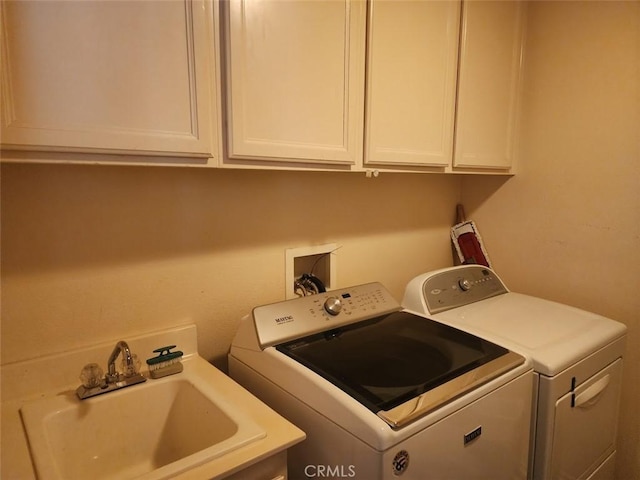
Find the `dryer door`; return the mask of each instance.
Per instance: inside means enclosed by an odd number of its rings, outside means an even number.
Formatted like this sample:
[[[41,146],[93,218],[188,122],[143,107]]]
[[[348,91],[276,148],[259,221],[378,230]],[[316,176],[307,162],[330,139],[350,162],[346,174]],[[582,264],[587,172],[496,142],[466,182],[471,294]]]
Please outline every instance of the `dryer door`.
[[[552,479],[584,479],[594,471],[615,449],[618,410],[622,375],[622,359],[618,359],[580,385],[568,394],[560,398],[556,404],[556,412],[553,438]]]

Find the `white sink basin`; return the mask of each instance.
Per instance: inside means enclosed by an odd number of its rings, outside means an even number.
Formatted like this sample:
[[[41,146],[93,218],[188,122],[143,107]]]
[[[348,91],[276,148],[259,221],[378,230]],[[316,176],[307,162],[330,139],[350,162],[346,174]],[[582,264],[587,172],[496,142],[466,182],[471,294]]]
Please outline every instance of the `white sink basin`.
[[[178,474],[216,458],[264,437],[266,433],[242,413],[234,411],[233,399],[223,397],[210,381],[195,374],[186,365],[183,373],[143,383],[81,401],[71,392],[24,404],[21,411],[38,477],[43,480],[82,478],[102,479],[111,478],[123,479],[138,478],[147,480],[171,478]]]

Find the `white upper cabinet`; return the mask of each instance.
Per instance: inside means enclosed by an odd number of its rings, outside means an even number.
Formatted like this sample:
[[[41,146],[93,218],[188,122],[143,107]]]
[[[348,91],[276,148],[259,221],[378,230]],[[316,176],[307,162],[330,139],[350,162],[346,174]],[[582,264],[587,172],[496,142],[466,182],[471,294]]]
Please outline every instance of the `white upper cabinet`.
[[[230,0],[222,4],[226,11],[226,72],[228,163],[233,164],[235,159],[252,159],[263,165],[275,162],[318,163],[349,166],[357,163],[362,158],[366,5],[364,0],[298,1],[249,0]]]
[[[121,0],[117,1],[13,1],[0,3],[1,41],[1,143],[3,160],[54,160],[88,162],[168,163],[258,168],[512,173],[521,75],[525,1],[451,0]]]
[[[526,1],[504,1],[466,0],[463,5],[456,125],[453,167],[500,169],[509,169],[512,165],[515,148],[516,125],[521,76],[524,13]]]
[[[514,151],[523,41],[524,2],[472,0],[457,1],[395,0],[370,0],[368,34],[366,126],[364,166],[397,169],[438,167],[440,171],[474,171],[478,169],[492,169],[497,172],[511,172]]]
[[[369,10],[367,74],[367,91],[365,165],[450,166],[452,156],[460,12],[460,1],[370,0]]]
[[[203,0],[34,2],[28,1],[2,2],[2,149],[43,150],[57,152],[125,153],[139,155],[165,155],[185,157],[209,157],[217,154],[215,135],[214,50],[212,3]]]

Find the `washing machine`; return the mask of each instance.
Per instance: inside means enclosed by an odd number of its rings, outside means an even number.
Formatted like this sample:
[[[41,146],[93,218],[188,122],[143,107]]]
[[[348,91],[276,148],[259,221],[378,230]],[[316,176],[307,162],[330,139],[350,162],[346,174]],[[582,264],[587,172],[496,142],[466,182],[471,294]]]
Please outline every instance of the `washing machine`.
[[[400,305],[380,283],[371,283],[257,307],[242,319],[228,356],[230,376],[283,416],[305,431],[308,438],[288,451],[288,474],[291,479],[348,478],[367,480],[450,480],[471,479],[514,480],[527,478],[534,376],[531,360],[500,345],[456,328],[403,311]]]
[[[534,405],[532,421],[532,448],[530,454],[530,475],[534,480],[587,479],[594,480],[613,479],[616,449],[616,439],[626,327],[619,322],[569,306],[509,291],[495,271],[480,265],[464,265],[421,274],[409,282],[406,288],[403,303],[404,309],[503,345],[532,359],[535,373]]]

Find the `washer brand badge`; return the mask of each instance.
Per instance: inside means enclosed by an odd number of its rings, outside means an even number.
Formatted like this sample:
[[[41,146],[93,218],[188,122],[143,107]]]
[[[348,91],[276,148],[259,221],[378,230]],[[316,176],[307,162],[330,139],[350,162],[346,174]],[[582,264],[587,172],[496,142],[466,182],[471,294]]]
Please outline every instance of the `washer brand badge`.
[[[288,315],[286,316],[280,317],[275,319],[275,323],[278,325],[286,323],[292,322],[294,319],[292,315]]]
[[[476,429],[469,433],[464,435],[464,445],[466,445],[474,440],[479,437],[482,433],[482,427],[480,426],[476,428]]]
[[[405,450],[400,450],[395,456],[393,460],[393,473],[397,476],[401,475],[405,472],[408,467],[409,461],[409,453]]]

